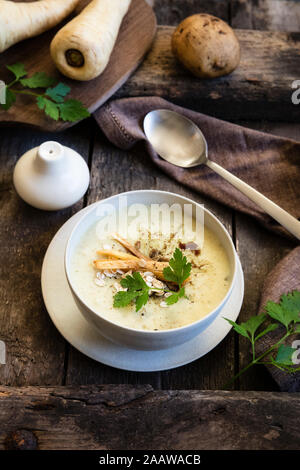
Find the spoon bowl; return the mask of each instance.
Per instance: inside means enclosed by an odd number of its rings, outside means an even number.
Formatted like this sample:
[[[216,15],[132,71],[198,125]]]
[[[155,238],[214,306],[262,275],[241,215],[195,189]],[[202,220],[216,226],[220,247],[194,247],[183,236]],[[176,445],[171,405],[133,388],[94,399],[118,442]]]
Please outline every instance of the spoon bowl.
[[[165,160],[177,166],[186,168],[195,166],[206,163],[207,157],[207,144],[204,136],[198,127],[190,120],[182,115],[172,111],[163,109],[160,109],[149,112],[144,119],[144,130],[147,138],[157,153]]]

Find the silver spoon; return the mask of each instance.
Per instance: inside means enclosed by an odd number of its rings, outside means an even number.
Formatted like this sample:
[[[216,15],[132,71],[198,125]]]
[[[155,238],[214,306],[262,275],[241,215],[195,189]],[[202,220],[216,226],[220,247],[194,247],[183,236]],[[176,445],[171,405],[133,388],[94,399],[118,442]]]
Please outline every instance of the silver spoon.
[[[235,176],[216,163],[208,159],[208,152],[207,143],[204,136],[200,130],[192,121],[177,113],[169,110],[159,109],[150,112],[145,116],[144,123],[144,130],[147,138],[157,153],[165,160],[177,166],[187,168],[196,166],[201,164],[205,164],[225,179],[232,185],[244,194],[278,222],[296,237],[300,240],[300,222],[294,217],[252,187]]]

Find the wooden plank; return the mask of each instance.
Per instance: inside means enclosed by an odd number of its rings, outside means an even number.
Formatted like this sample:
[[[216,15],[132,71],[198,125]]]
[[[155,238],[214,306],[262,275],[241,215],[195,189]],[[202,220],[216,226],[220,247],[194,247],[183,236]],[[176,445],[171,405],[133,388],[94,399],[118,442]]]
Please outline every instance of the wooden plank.
[[[47,449],[142,450],[163,449],[161,450],[201,449],[226,450],[230,449],[269,450],[298,450],[300,446],[299,418],[300,414],[300,394],[276,393],[196,391],[155,391],[149,386],[132,387],[106,385],[108,386],[66,387],[28,387],[22,388],[0,387],[1,404],[0,411],[0,449]]]
[[[1,210],[0,243],[1,272],[0,285],[0,339],[6,343],[6,365],[0,365],[0,380],[2,384],[14,385],[35,384],[62,384],[64,374],[65,342],[53,325],[43,305],[40,286],[40,274],[42,261],[49,242],[58,229],[71,215],[82,207],[83,200],[71,208],[56,212],[46,212],[35,209],[22,202],[16,194],[12,184],[12,172],[17,159],[27,150],[47,140],[56,140],[75,149],[87,159],[89,151],[89,120],[85,125],[77,126],[75,132],[68,132],[59,135],[35,132],[28,133],[27,129],[19,128],[0,129],[0,204]]]
[[[229,6],[230,0],[201,0],[201,2],[198,0],[156,0],[154,10],[157,17],[158,24],[171,25],[175,26],[186,17],[193,14],[202,12],[211,14],[221,18],[225,21],[229,21]]]
[[[298,0],[231,0],[230,4],[231,20],[231,25],[235,28],[241,28],[261,30],[280,31],[299,31],[300,17],[300,4]]]
[[[197,201],[203,203],[217,215],[231,232],[232,216],[231,211],[188,190],[165,175],[151,162],[142,145],[137,146],[133,151],[125,152],[113,148],[101,134],[97,133],[95,143],[91,173],[91,187],[88,197],[88,204],[105,197],[125,191],[139,189],[156,189],[165,190],[185,195]],[[149,374],[131,373],[110,368],[84,357],[77,351],[71,348],[68,366],[67,384],[112,383],[149,383],[155,388],[220,388],[233,373],[234,361],[234,351],[233,336],[229,335],[227,339],[212,353],[186,367],[167,372]]]
[[[291,101],[292,91],[292,82],[299,78],[300,62],[300,33],[288,33],[242,30],[236,31],[241,44],[242,56],[240,65],[231,75],[211,80],[202,80],[194,77],[177,62],[171,50],[170,40],[174,28],[169,26],[160,26],[153,46],[142,65],[117,93],[116,97],[152,95],[161,96],[179,104],[225,119],[265,119],[285,121],[299,121],[300,108]]]

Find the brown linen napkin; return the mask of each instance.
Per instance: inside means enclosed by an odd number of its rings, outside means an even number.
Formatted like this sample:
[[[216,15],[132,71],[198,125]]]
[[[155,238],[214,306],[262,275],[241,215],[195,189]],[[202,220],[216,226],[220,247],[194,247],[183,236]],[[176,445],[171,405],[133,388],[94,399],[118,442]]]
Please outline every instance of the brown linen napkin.
[[[210,158],[217,162],[254,187],[295,216],[300,218],[300,186],[299,182],[300,172],[300,143],[290,140],[255,131],[235,125],[176,106],[160,98],[152,97],[123,99],[110,102],[96,112],[94,116],[100,127],[112,143],[123,149],[129,149],[140,140],[146,140],[142,126],[144,116],[151,110],[161,108],[178,111],[195,122],[207,138]],[[146,142],[150,157],[161,169],[178,181],[235,209],[252,216],[269,229],[281,234],[290,236],[286,231],[238,191],[206,167],[198,167],[187,169],[176,167],[164,161],[156,154],[151,146]],[[282,294],[300,288],[300,247],[297,247],[282,260],[278,264],[268,276],[263,289],[259,311],[261,311],[268,300],[278,301]],[[300,372],[292,376],[270,366],[269,370],[282,391],[300,391]],[[277,330],[261,339],[259,348],[261,353],[274,343],[279,332]]]
[[[129,149],[137,142],[146,139],[143,130],[143,118],[151,110],[160,108],[169,109],[179,112],[195,122],[200,128],[207,139],[210,159],[215,161],[274,201],[297,218],[300,218],[300,143],[295,141],[270,135],[245,128],[204,115],[175,105],[163,99],[155,97],[141,97],[139,98],[127,98],[110,102],[98,110],[94,116],[100,127],[112,143],[123,149]],[[232,208],[250,215],[254,217],[267,228],[281,234],[292,237],[284,229],[245,196],[208,168],[204,166],[185,169],[177,167],[161,159],[155,152],[150,144],[146,143],[150,158],[165,172],[179,182]]]
[[[261,314],[267,301],[271,300],[275,302],[278,302],[282,294],[290,292],[294,290],[300,290],[300,245],[282,259],[268,275],[264,284],[260,304],[259,311]],[[300,391],[300,372],[290,375],[272,366],[268,367],[269,371],[277,383],[282,391],[296,392]],[[262,353],[283,336],[284,333],[283,328],[279,328],[270,335],[266,335],[259,340],[257,349],[258,353]],[[300,339],[298,338],[288,338],[288,344],[291,345],[293,339]]]

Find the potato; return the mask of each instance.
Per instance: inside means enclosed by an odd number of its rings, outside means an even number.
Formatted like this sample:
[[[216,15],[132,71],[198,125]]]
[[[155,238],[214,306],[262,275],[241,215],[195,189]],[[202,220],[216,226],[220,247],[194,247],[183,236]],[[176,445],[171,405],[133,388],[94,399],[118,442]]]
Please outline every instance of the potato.
[[[186,18],[180,23],[173,34],[172,39],[172,49],[174,54],[185,67],[198,77],[203,78],[212,78],[217,77],[231,73],[237,66],[240,60],[240,48],[238,40],[234,32],[230,26],[219,18],[206,14],[196,14]]]

